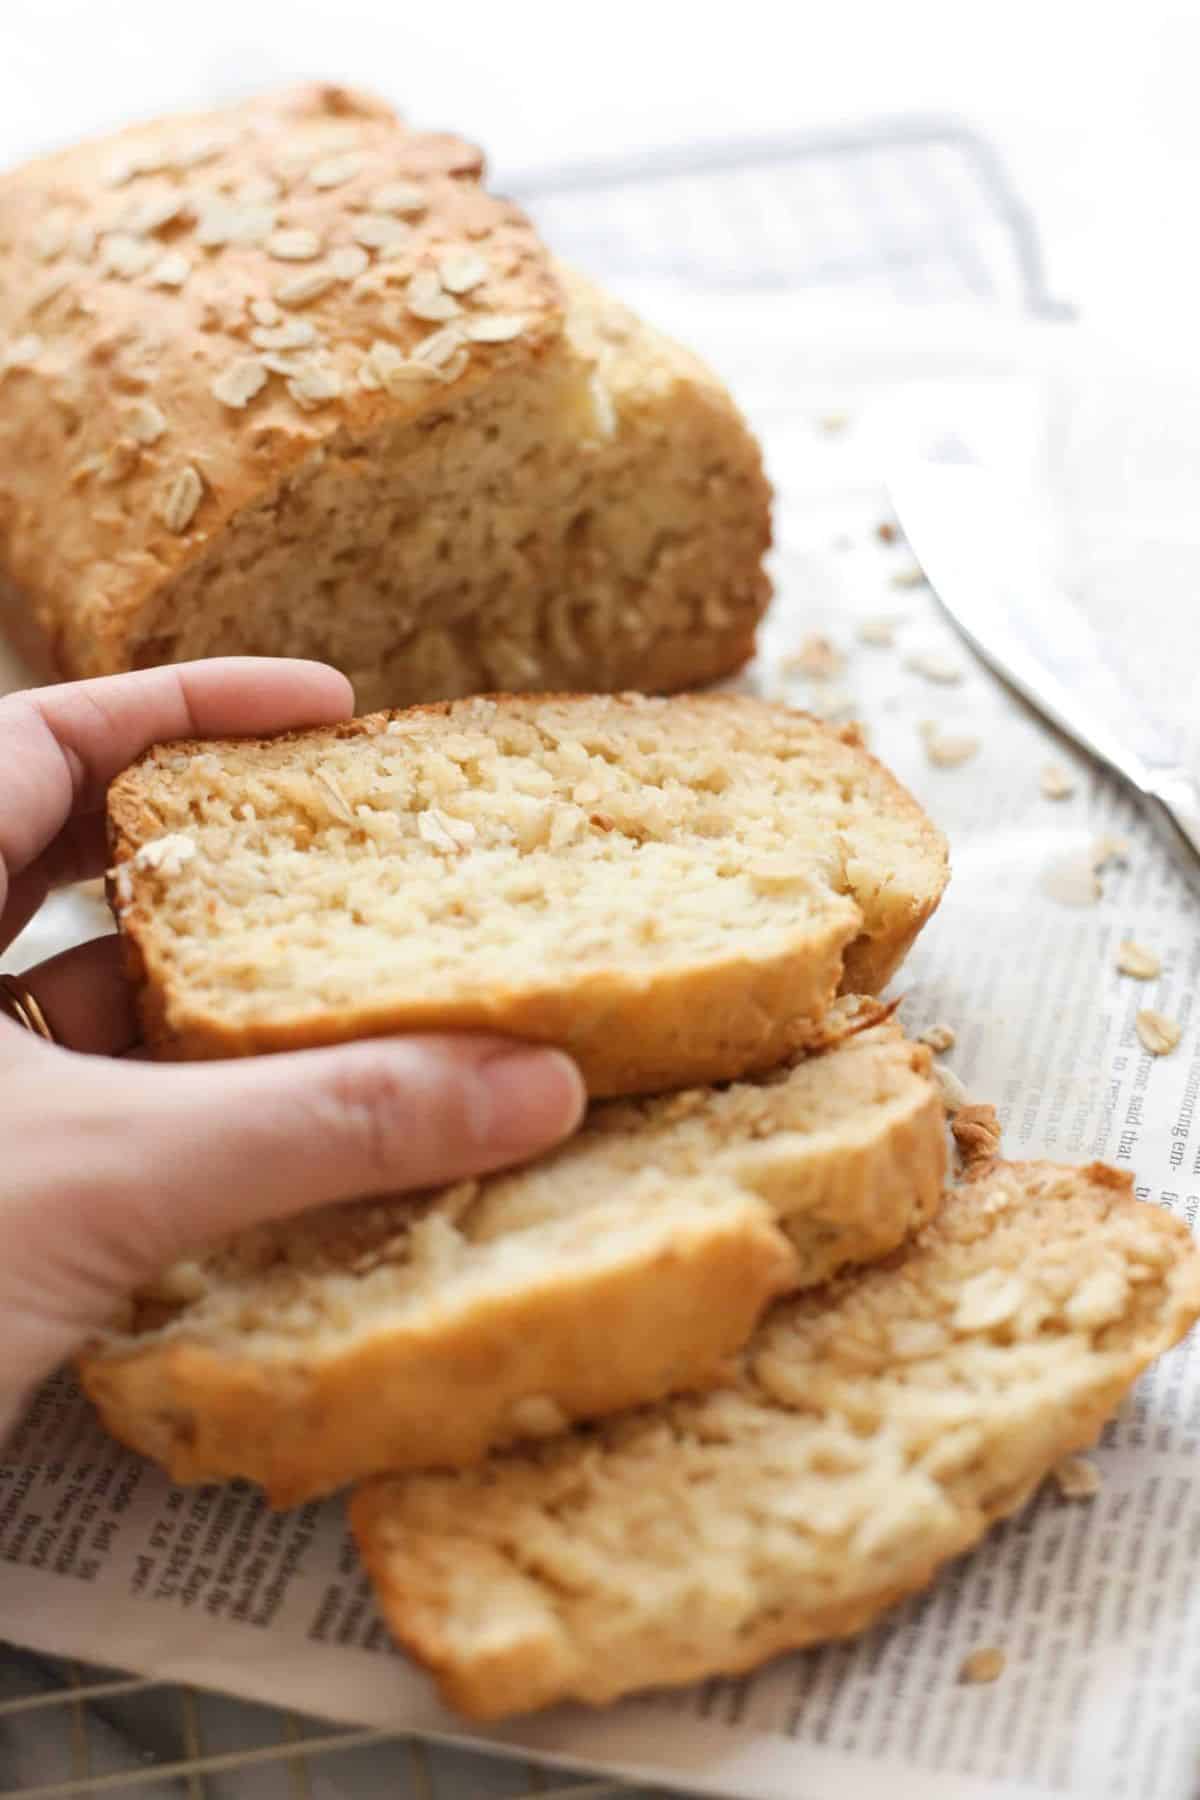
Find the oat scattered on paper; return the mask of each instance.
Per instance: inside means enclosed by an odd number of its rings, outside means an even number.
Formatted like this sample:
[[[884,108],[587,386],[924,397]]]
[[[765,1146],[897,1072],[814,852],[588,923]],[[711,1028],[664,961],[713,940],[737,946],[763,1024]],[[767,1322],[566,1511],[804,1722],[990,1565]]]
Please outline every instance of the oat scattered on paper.
[[[784,673],[800,675],[810,680],[823,681],[831,680],[844,667],[845,657],[829,638],[821,634],[812,634],[805,638],[796,650],[785,654],[781,659],[780,666]]]
[[[859,642],[872,647],[888,648],[894,646],[896,629],[903,620],[894,615],[878,615],[863,619],[856,627],[856,636]]]
[[[1127,865],[1130,851],[1129,839],[1113,834],[1102,834],[1093,841],[1090,852],[1091,863],[1095,870],[1101,871],[1110,864]]]
[[[955,1031],[950,1025],[943,1023],[934,1023],[918,1034],[917,1042],[926,1045],[936,1054],[941,1054],[953,1048],[957,1040]]]
[[[828,722],[851,718],[856,708],[854,696],[845,688],[822,685],[804,699],[804,708],[815,716]],[[861,741],[865,742],[865,735]]]
[[[1182,1033],[1180,1024],[1155,1009],[1143,1009],[1136,1014],[1135,1027],[1139,1039],[1145,1049],[1155,1056],[1168,1055],[1175,1049],[1180,1041]]]
[[[959,766],[974,757],[980,747],[980,740],[972,734],[944,732],[934,721],[924,721],[917,727],[924,743],[928,760],[935,766],[950,768]]]
[[[913,589],[926,585],[926,577],[922,569],[916,563],[895,572],[890,577],[890,585],[895,588],[902,589]]]
[[[1139,980],[1152,980],[1161,973],[1161,960],[1153,951],[1132,940],[1125,940],[1118,947],[1116,963],[1119,972]]]
[[[1060,904],[1072,907],[1085,907],[1095,905],[1101,897],[1101,888],[1092,854],[1075,852],[1055,859],[1041,872],[1040,885],[1043,893]]]
[[[1059,764],[1048,763],[1043,766],[1040,776],[1040,791],[1045,798],[1057,801],[1071,797],[1076,792],[1076,783],[1073,775]]]
[[[935,651],[916,650],[905,656],[905,667],[932,682],[944,685],[959,684],[964,678],[964,671],[958,662]]]
[[[1069,1456],[1060,1461],[1052,1472],[1054,1481],[1064,1499],[1091,1499],[1099,1492],[1102,1484],[1099,1468],[1085,1457]]]
[[[964,1107],[969,1104],[969,1096],[966,1087],[954,1071],[940,1064],[935,1064],[933,1071],[934,1080],[947,1113],[953,1117]]]
[[[997,1647],[981,1647],[969,1653],[960,1665],[959,1680],[965,1684],[982,1684],[994,1682],[1003,1672],[1006,1662],[1005,1653]]]

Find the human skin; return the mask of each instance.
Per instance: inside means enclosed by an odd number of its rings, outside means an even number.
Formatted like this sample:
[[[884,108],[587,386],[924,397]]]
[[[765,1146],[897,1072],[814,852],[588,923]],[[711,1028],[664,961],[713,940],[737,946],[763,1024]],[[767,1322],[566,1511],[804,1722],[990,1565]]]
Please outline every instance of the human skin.
[[[583,1111],[583,1083],[567,1056],[494,1037],[410,1036],[236,1061],[161,1065],[139,1058],[135,1017],[115,938],[105,936],[21,973],[55,1033],[51,1045],[0,1014],[0,1444],[37,1383],[112,1316],[123,1297],[163,1266],[233,1230],[337,1200],[449,1182],[529,1157],[572,1131]],[[179,737],[225,736],[336,722],[352,715],[354,698],[346,678],[321,664],[232,657],[32,690],[0,698],[0,950],[10,943],[54,886],[100,874],[105,864],[104,799],[109,781],[152,742]]]

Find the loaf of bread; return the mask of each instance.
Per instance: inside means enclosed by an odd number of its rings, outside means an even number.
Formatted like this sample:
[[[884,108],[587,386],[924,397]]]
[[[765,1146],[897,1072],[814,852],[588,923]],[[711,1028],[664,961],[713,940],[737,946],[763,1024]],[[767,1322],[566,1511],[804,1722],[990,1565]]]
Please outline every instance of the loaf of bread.
[[[110,884],[150,1042],[161,1054],[196,1057],[247,1054],[405,1029],[489,1029],[565,1046],[578,1060],[593,1095],[657,1091],[765,1069],[820,1035],[835,990],[874,992],[888,977],[937,902],[947,875],[944,842],[908,794],[855,740],[801,714],[745,697],[479,698],[270,739],[158,746],[113,784],[108,801],[115,865]]]
[[[579,278],[557,268],[524,214],[485,191],[481,153],[457,138],[411,131],[382,102],[335,86],[309,86],[207,115],[143,125],[0,175],[0,612],[43,671],[71,678],[236,651],[311,656],[335,663],[353,679],[362,709],[495,689],[677,689],[710,681],[746,660],[768,592],[769,496],[757,447],[726,392],[703,366]]]
[[[934,1211],[940,1196],[946,1135],[924,1048],[907,1043],[890,1018],[761,1081],[596,1106],[576,1139],[536,1164],[415,1199],[363,1200],[248,1233],[200,1260],[173,1267],[138,1303],[132,1327],[83,1359],[83,1380],[112,1432],[186,1482],[249,1476],[279,1505],[293,1504],[378,1470],[468,1464],[503,1443],[714,1380],[777,1293],[823,1281],[843,1265],[884,1256]]]
[[[979,1539],[991,1522],[1017,1509],[1060,1457],[1089,1443],[1141,1370],[1189,1329],[1200,1312],[1200,1259],[1183,1224],[1133,1199],[1130,1176],[1112,1170],[1003,1165],[954,1194],[912,1247],[821,1292],[780,1303],[749,1347],[737,1386],[643,1410],[464,1472],[420,1475],[369,1484],[354,1497],[353,1526],[395,1636],[432,1669],[447,1700],[474,1717],[495,1717],[571,1697],[598,1704],[643,1687],[744,1671],[780,1650],[856,1633]]]

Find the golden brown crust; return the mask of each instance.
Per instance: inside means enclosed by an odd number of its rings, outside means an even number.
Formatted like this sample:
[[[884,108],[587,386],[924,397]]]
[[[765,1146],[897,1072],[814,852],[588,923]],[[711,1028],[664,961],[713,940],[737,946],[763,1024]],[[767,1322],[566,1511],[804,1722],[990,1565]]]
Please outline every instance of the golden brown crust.
[[[179,1482],[248,1477],[263,1485],[275,1506],[293,1505],[381,1469],[469,1465],[520,1434],[520,1409],[532,1401],[563,1422],[589,1418],[716,1380],[776,1294],[825,1280],[836,1268],[884,1256],[933,1214],[939,1199],[945,1163],[943,1119],[924,1047],[904,1043],[893,1023],[879,1035],[829,1059],[830,1082],[851,1062],[871,1071],[867,1091],[891,1096],[804,1153],[780,1147],[777,1168],[765,1161],[736,1202],[699,1204],[687,1217],[636,1217],[621,1211],[616,1187],[602,1225],[611,1247],[577,1256],[571,1246],[547,1253],[547,1265],[512,1276],[505,1292],[452,1303],[446,1295],[430,1315],[384,1321],[324,1352],[315,1341],[257,1348],[253,1341],[189,1326],[186,1310],[173,1330],[93,1349],[81,1361],[83,1382],[114,1436],[161,1463]],[[869,1007],[849,1028],[852,1035],[878,1015]],[[255,1311],[269,1310],[269,1296],[251,1294]]]
[[[401,1031],[485,1030],[564,1047],[576,1058],[594,1097],[728,1080],[775,1066],[795,1050],[821,1042],[824,1018],[837,990],[871,993],[886,982],[937,905],[948,874],[944,840],[901,784],[875,758],[849,744],[877,788],[878,804],[906,825],[920,846],[923,865],[919,889],[895,883],[881,870],[872,903],[876,914],[856,937],[854,924],[832,916],[808,934],[802,955],[784,952],[772,957],[716,956],[688,971],[649,979],[616,968],[537,991],[507,989],[500,978],[491,988],[451,1002],[398,1004],[371,1001],[289,1019],[231,1020],[181,994],[156,936],[155,889],[133,862],[139,847],[164,829],[152,806],[158,768],[164,757],[222,752],[222,744],[184,743],[152,750],[111,786],[108,805],[113,872],[110,888],[147,1043],[163,1058],[212,1058],[302,1048]],[[454,703],[442,702],[396,714],[378,714],[314,732],[282,734],[276,742],[314,745],[383,732],[392,717],[449,717]],[[707,695],[672,700],[676,716],[699,709],[746,726],[782,716],[780,709],[741,696]],[[496,705],[529,710],[527,698],[492,695]],[[603,703],[617,711],[640,702],[620,695]],[[538,705],[585,700],[584,696],[546,696]],[[847,744],[843,734],[827,733],[828,745]]]
[[[674,1401],[538,1449],[492,1458],[484,1471],[371,1482],[352,1499],[352,1526],[397,1639],[432,1670],[447,1700],[474,1718],[494,1718],[572,1697],[599,1704],[641,1687],[740,1673],[781,1651],[856,1633],[979,1540],[991,1523],[1015,1511],[1060,1458],[1089,1444],[1142,1369],[1184,1335],[1200,1314],[1200,1259],[1182,1223],[1134,1200],[1130,1175],[1101,1166],[997,1165],[959,1190],[916,1244],[887,1263],[777,1307],[749,1346],[741,1394]]]
[[[479,1306],[453,1329],[437,1323],[426,1335],[379,1330],[336,1359],[252,1360],[191,1344],[184,1338],[115,1359],[90,1355],[81,1362],[82,1383],[114,1436],[163,1465],[176,1482],[203,1482],[242,1476],[258,1481],[275,1507],[295,1505],[387,1466],[468,1465],[513,1431],[505,1422],[522,1399],[548,1397],[570,1417],[583,1418],[674,1391],[682,1380],[702,1385],[717,1379],[727,1358],[743,1344],[766,1303],[786,1286],[793,1263],[785,1240],[765,1216],[743,1216],[667,1241],[644,1263],[593,1272],[582,1281]]]
[[[411,131],[374,98],[326,84],[304,87],[201,116],[150,123],[52,155],[0,180],[0,570],[29,603],[62,675],[91,675],[126,667],[139,622],[155,594],[196,560],[236,515],[332,442],[428,414],[518,365],[533,366],[562,330],[562,292],[546,253],[520,210],[481,188],[481,153],[456,137]],[[406,360],[442,326],[406,309],[409,277],[468,251],[486,262],[488,278],[462,294],[458,319],[519,320],[514,336],[464,343],[430,375],[367,389],[359,378],[370,346],[382,339]],[[335,267],[339,252],[361,253],[364,273],[336,277],[309,301],[288,298],[291,282]],[[241,362],[262,385],[242,406],[222,400],[211,390]],[[329,375],[339,391],[327,399],[304,376],[313,366]],[[313,341],[291,347],[277,334],[310,328]]]

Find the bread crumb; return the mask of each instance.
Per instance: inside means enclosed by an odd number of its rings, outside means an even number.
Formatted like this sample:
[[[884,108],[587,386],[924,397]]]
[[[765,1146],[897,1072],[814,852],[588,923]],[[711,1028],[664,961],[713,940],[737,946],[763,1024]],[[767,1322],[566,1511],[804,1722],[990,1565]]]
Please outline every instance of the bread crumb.
[[[959,1154],[960,1169],[969,1172],[992,1160],[1000,1153],[1001,1127],[994,1107],[989,1103],[968,1103],[958,1109],[952,1121],[951,1128]]]
[[[960,1078],[950,1069],[942,1065],[934,1065],[933,1077],[947,1112],[953,1117],[960,1109],[969,1104],[968,1093]]]
[[[836,411],[825,414],[818,421],[820,430],[827,435],[835,435],[845,430],[850,423],[850,415],[845,412]]]
[[[1003,1671],[1006,1663],[1005,1653],[997,1647],[981,1647],[970,1652],[963,1660],[960,1666],[958,1680],[964,1684],[984,1684],[994,1682]]]
[[[1051,1472],[1063,1499],[1091,1499],[1099,1492],[1102,1484],[1100,1473],[1095,1464],[1083,1457],[1069,1456],[1062,1459]]]
[[[1161,960],[1154,952],[1132,940],[1125,940],[1118,947],[1116,965],[1119,972],[1139,980],[1152,980],[1161,973]]]
[[[895,588],[906,589],[911,589],[926,585],[926,577],[922,569],[915,563],[903,569],[895,572],[890,576],[890,585]]]
[[[918,1034],[916,1041],[927,1046],[936,1054],[940,1054],[953,1048],[957,1042],[956,1034],[952,1027],[944,1023],[935,1023]]]
[[[880,541],[887,544],[898,542],[901,534],[898,526],[894,521],[884,520],[877,525],[876,534]]]
[[[1181,1037],[1181,1028],[1178,1023],[1155,1009],[1143,1009],[1136,1014],[1135,1026],[1138,1037],[1144,1048],[1154,1056],[1169,1055],[1177,1046]]]
[[[900,621],[893,616],[885,615],[878,615],[861,620],[856,629],[856,636],[859,642],[874,647],[890,647],[894,644],[896,627]]]
[[[785,673],[799,674],[809,679],[823,681],[831,679],[844,667],[845,658],[828,637],[814,633],[804,639],[796,651],[787,654],[781,659],[780,666]]]
[[[1040,791],[1045,798],[1056,801],[1068,798],[1076,792],[1076,783],[1074,777],[1059,764],[1048,763],[1043,766],[1040,776]]]

